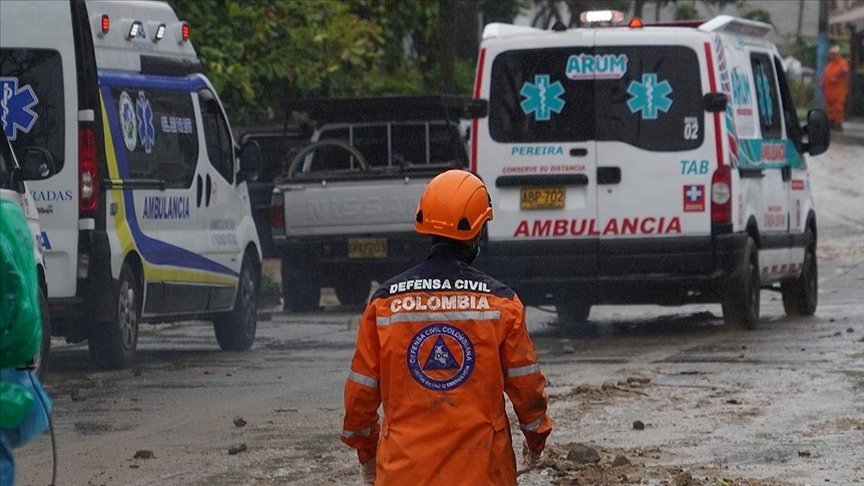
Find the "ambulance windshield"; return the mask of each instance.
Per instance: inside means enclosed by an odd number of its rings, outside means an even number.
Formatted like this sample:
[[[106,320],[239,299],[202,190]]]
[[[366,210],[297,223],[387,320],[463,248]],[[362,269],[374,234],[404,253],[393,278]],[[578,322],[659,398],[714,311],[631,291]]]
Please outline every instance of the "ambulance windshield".
[[[490,131],[493,139],[502,143],[525,143],[603,141],[620,141],[651,151],[676,151],[697,149],[703,142],[704,115],[699,65],[695,51],[685,46],[597,46],[533,49],[508,51],[497,56],[493,62],[489,109]]]

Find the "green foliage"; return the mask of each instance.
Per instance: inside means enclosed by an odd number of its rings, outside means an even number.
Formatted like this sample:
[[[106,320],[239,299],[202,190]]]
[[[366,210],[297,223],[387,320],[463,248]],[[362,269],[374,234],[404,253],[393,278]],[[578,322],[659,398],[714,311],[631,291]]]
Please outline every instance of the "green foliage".
[[[688,20],[699,19],[700,15],[696,7],[692,4],[676,4],[674,12],[674,20]]]
[[[234,122],[243,124],[281,117],[281,106],[288,97],[313,96],[331,96],[335,94],[356,94],[357,81],[377,65],[383,54],[382,27],[351,12],[351,5],[343,2],[275,0],[268,2],[245,2],[241,0],[170,0],[180,17],[190,22],[197,51]]]
[[[189,22],[197,51],[233,122],[238,125],[259,124],[282,120],[284,103],[288,98],[437,93],[442,83],[441,63],[444,53],[439,47],[439,10],[442,0],[360,0],[344,1],[322,0],[169,0],[180,18]],[[530,0],[476,0],[478,9],[487,21],[511,21]],[[474,75],[473,62],[457,58],[454,63],[455,90],[459,93],[470,93]],[[456,24],[473,26],[477,20],[470,18],[458,18]],[[457,1],[470,6],[475,0],[447,0],[452,8]]]
[[[264,307],[268,307],[277,305],[280,303],[281,293],[280,283],[274,280],[267,275],[262,275],[258,297],[259,304]]]
[[[746,6],[742,13],[742,17],[746,19],[772,24],[770,13],[767,11],[758,7],[752,6]]]

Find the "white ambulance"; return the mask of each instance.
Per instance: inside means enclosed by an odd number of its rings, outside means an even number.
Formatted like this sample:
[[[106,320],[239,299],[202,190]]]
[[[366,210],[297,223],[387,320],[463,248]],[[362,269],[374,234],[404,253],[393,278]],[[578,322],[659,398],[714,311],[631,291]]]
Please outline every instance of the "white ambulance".
[[[0,1],[0,71],[3,125],[12,144],[42,147],[50,153],[56,165],[56,174],[29,187],[41,219],[49,301],[55,334],[74,342],[87,339],[92,358],[102,368],[126,367],[134,357],[140,320],[168,321],[196,317],[213,319],[217,340],[222,349],[247,350],[253,343],[256,327],[256,300],[260,271],[260,248],[251,214],[246,184],[261,164],[254,146],[245,147],[238,157],[224,110],[210,82],[201,73],[201,66],[190,40],[190,29],[165,3],[144,1]]]
[[[593,304],[677,304],[720,301],[726,322],[753,328],[759,321],[760,288],[779,286],[787,314],[812,315],[817,306],[816,218],[805,154],[817,155],[828,149],[829,133],[824,112],[811,110],[806,127],[800,126],[777,48],[765,38],[773,28],[763,23],[722,16],[696,26],[643,26],[637,19],[623,27],[544,30],[492,23],[483,32],[474,97],[488,100],[488,117],[473,121],[472,168],[489,185],[495,217],[479,264],[518,291],[529,304],[555,304],[562,322],[585,321]]]
[[[39,290],[43,334],[40,348],[31,365],[38,375],[43,374],[48,364],[51,340],[50,335],[50,316],[47,304],[47,287],[45,277],[45,267],[41,244],[41,232],[39,222],[39,215],[28,188],[28,181],[41,180],[53,174],[53,160],[46,150],[36,147],[22,147],[19,151],[20,160],[11,148],[4,131],[0,136],[0,198],[17,202],[26,218],[32,239]],[[0,128],[4,128],[1,120],[0,122]]]

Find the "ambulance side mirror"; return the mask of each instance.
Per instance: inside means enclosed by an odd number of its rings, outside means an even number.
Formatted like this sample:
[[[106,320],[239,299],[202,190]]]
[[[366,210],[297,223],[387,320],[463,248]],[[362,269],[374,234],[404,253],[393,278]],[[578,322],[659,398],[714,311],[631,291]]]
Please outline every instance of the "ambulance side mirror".
[[[48,150],[41,147],[31,146],[26,146],[19,150],[19,160],[22,170],[22,180],[35,181],[46,179],[56,173],[56,164],[51,154]]]
[[[820,109],[813,109],[808,112],[807,123],[803,130],[807,134],[808,142],[804,144],[804,149],[811,155],[818,155],[824,153],[828,149],[830,142],[830,131],[829,122],[826,113]]]
[[[728,97],[723,93],[715,92],[705,93],[703,100],[703,106],[705,111],[713,113],[725,111],[728,101]]]
[[[256,140],[248,140],[241,148],[239,152],[239,161],[238,182],[243,181],[253,181],[257,180],[260,171],[262,167],[262,158],[260,146]]]

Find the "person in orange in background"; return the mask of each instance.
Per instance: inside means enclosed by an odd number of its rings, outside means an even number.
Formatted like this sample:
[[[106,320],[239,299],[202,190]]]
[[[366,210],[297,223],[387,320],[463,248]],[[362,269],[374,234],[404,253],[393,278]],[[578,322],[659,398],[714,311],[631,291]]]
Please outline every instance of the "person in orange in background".
[[[850,71],[848,61],[842,57],[839,47],[835,45],[829,49],[829,59],[825,67],[821,83],[826,106],[827,115],[830,121],[831,128],[842,131],[845,118],[845,104],[847,99],[849,86],[849,75]]]
[[[431,248],[425,261],[382,284],[372,296],[360,323],[355,352],[344,391],[345,413],[341,441],[356,449],[367,483],[379,485],[430,484],[515,485],[517,473],[509,422],[505,409],[504,392],[512,402],[525,439],[522,452],[525,465],[536,466],[553,424],[547,413],[546,380],[539,367],[535,348],[526,330],[525,311],[520,299],[510,288],[470,266],[479,252],[480,234],[492,215],[491,199],[481,179],[464,170],[449,170],[431,179],[421,198],[416,213],[415,231],[432,236]],[[377,408],[383,402],[384,417],[379,429]]]

